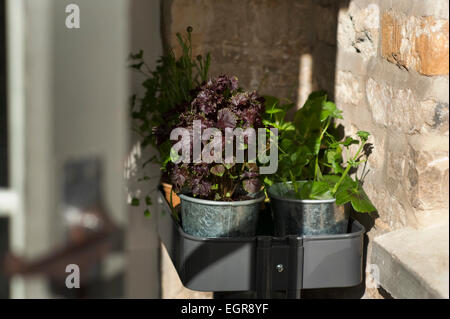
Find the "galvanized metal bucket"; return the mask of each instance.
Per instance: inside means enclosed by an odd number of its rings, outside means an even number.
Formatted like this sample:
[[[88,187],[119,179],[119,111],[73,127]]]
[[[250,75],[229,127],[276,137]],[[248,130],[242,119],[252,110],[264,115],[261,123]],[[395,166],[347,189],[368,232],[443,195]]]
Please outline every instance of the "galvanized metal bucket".
[[[308,200],[296,199],[289,196],[293,189],[292,182],[275,184],[270,187],[268,191],[271,203],[271,206],[274,222],[276,236],[295,235],[301,236],[306,235],[341,234],[347,231],[349,215],[342,207],[336,207],[335,199],[319,200]],[[301,181],[299,187],[305,181]]]
[[[250,237],[255,236],[261,204],[265,198],[264,194],[258,194],[255,199],[231,202],[215,201],[198,199],[183,194],[179,196],[181,200],[181,219],[183,231],[189,234],[198,237],[208,238],[227,237]]]

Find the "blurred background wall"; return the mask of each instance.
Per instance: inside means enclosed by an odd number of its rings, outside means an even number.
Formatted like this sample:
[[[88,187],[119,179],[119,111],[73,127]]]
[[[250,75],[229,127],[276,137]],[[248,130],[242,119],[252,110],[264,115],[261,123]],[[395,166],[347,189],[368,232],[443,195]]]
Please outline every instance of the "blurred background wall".
[[[44,256],[65,243],[62,212],[63,200],[64,167],[67,162],[94,159],[100,159],[103,173],[101,181],[102,196],[107,213],[122,231],[122,248],[109,254],[102,264],[101,277],[116,280],[115,291],[99,291],[98,297],[159,297],[158,262],[158,246],[152,220],[145,221],[142,212],[131,211],[127,202],[128,191],[126,179],[127,170],[124,165],[131,156],[134,144],[129,128],[128,103],[130,91],[137,91],[141,80],[131,77],[126,61],[131,50],[144,49],[151,66],[161,53],[161,44],[159,30],[159,1],[87,0],[76,1],[44,0],[15,0],[5,2],[6,21],[6,34],[7,72],[7,113],[2,113],[2,133],[5,127],[3,115],[8,114],[8,168],[9,184],[0,185],[0,215],[8,220],[7,237],[12,252],[29,260]],[[45,279],[41,275],[26,279],[16,276],[10,283],[10,297],[32,297],[43,298],[52,296]],[[76,3],[80,9],[80,29],[66,29],[66,5]],[[130,223],[135,231],[127,231]]]
[[[155,165],[146,165],[144,170],[143,165],[154,153],[149,147],[141,151],[139,139],[135,134],[131,132],[129,139],[125,173],[128,189],[128,201],[135,195],[144,196],[150,194],[153,204],[150,217],[144,217],[144,212],[147,207],[142,199],[140,207],[128,206],[128,229],[126,243],[128,263],[127,274],[126,296],[133,298],[157,298],[161,297],[160,288],[160,248],[156,225],[156,190],[159,178],[159,168]],[[163,53],[160,29],[161,22],[160,15],[160,0],[130,0],[130,40],[130,52],[136,53],[143,49],[145,59],[150,68],[154,68],[157,60]],[[141,84],[144,79],[140,74],[130,71],[130,93],[140,95],[143,89]],[[143,182],[136,181],[144,176],[151,176],[152,180]]]

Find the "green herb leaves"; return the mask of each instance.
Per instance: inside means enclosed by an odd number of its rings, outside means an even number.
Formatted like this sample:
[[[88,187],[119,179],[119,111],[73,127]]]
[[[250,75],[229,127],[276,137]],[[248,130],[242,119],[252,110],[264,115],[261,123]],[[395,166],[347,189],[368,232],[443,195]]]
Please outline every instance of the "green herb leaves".
[[[361,139],[362,140],[365,142],[367,141],[369,136],[370,136],[370,133],[369,133],[365,131],[358,131],[357,134]]]
[[[363,189],[360,181],[354,180],[348,175],[351,168],[356,168],[363,162],[360,158],[363,149],[368,140],[370,133],[363,131],[357,131],[358,140],[352,137],[341,138],[333,122],[337,119],[342,119],[342,113],[332,101],[328,101],[325,91],[318,91],[310,94],[304,105],[295,114],[293,122],[285,121],[286,111],[292,104],[283,104],[277,99],[273,97],[266,97],[266,109],[265,124],[279,129],[279,169],[277,175],[264,178],[265,185],[269,186],[276,182],[284,182],[291,181],[296,198],[303,199],[327,199],[336,198],[336,204],[341,205],[350,202],[354,209],[359,212],[370,212],[376,210]],[[355,153],[350,155],[354,145],[359,145]]]
[[[301,185],[301,186],[297,195],[300,199],[317,199],[315,200],[332,199],[333,197],[329,186],[326,182],[320,181],[309,181]]]
[[[337,205],[342,205],[346,203],[351,202],[352,207],[358,212],[371,212],[376,210],[367,195],[364,191],[361,184],[358,180],[353,180],[348,176],[344,176],[335,194],[336,202]],[[332,188],[338,183],[341,177],[338,175],[324,175],[324,181],[328,183],[329,187]]]

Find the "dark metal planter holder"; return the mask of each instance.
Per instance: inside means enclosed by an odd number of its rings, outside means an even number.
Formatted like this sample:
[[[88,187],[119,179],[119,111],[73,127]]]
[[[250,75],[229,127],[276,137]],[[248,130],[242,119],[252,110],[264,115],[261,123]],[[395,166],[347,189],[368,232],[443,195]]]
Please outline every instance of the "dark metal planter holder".
[[[186,234],[173,216],[170,208],[163,195],[159,192],[158,232],[184,286],[192,290],[200,291],[221,292],[256,291],[258,298],[270,298],[273,291],[286,291],[286,298],[301,298],[301,289],[349,287],[360,284],[362,280],[363,236],[365,228],[356,221],[350,221],[348,233],[336,235],[317,235],[276,237],[264,235],[247,238],[200,238]]]

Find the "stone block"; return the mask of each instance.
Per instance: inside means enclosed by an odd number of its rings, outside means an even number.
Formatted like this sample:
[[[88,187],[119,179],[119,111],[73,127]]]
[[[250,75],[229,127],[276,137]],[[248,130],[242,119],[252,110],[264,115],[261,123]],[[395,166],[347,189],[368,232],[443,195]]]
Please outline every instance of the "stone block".
[[[408,177],[413,188],[410,194],[410,200],[413,207],[419,210],[436,210],[450,207],[449,206],[449,186],[448,151],[421,151],[413,150],[412,154],[414,166],[410,168],[411,172]]]
[[[365,191],[377,209],[378,217],[382,222],[383,224],[387,226],[389,230],[401,229],[407,225],[409,220],[413,218],[413,216],[406,216],[413,213],[408,211],[404,204],[396,197],[396,194],[391,193],[385,186],[378,182],[372,181],[367,181],[364,185]]]
[[[335,93],[337,105],[348,104],[356,106],[361,106],[364,102],[364,91],[363,87],[364,83],[362,79],[351,72],[342,71],[338,71],[336,77]]]
[[[382,44],[382,56],[389,61],[409,70],[412,69],[420,73],[428,76],[449,74],[449,20],[437,19],[432,16],[425,17],[409,16],[391,11],[387,11],[382,14],[381,22]]]
[[[377,4],[370,4],[366,7],[361,8],[352,1],[348,9],[349,10],[341,10],[339,14],[338,25],[338,31],[337,35],[339,47],[344,50],[350,52],[358,53],[366,59],[376,55],[377,53],[379,33],[379,8]]]
[[[434,132],[448,135],[448,103],[437,101],[433,99],[427,99],[422,101],[418,99],[414,90],[409,88],[397,88],[392,86],[386,82],[376,82],[373,78],[369,78],[366,83],[366,95],[373,118],[376,123],[396,132],[408,134],[424,134]]]
[[[422,146],[410,145],[400,145],[394,141],[389,143],[387,152],[386,165],[386,186],[390,196],[395,196],[401,200],[406,209],[411,210],[416,214],[425,211],[444,209],[449,207],[448,198],[449,191],[448,174],[448,150],[443,146],[441,150],[437,149],[426,149]]]
[[[379,272],[379,281],[382,287],[386,290],[395,298],[409,298],[413,299],[436,298],[449,298],[449,229],[447,225],[420,230],[408,228],[392,232],[376,237],[373,244],[370,262],[378,266]]]

